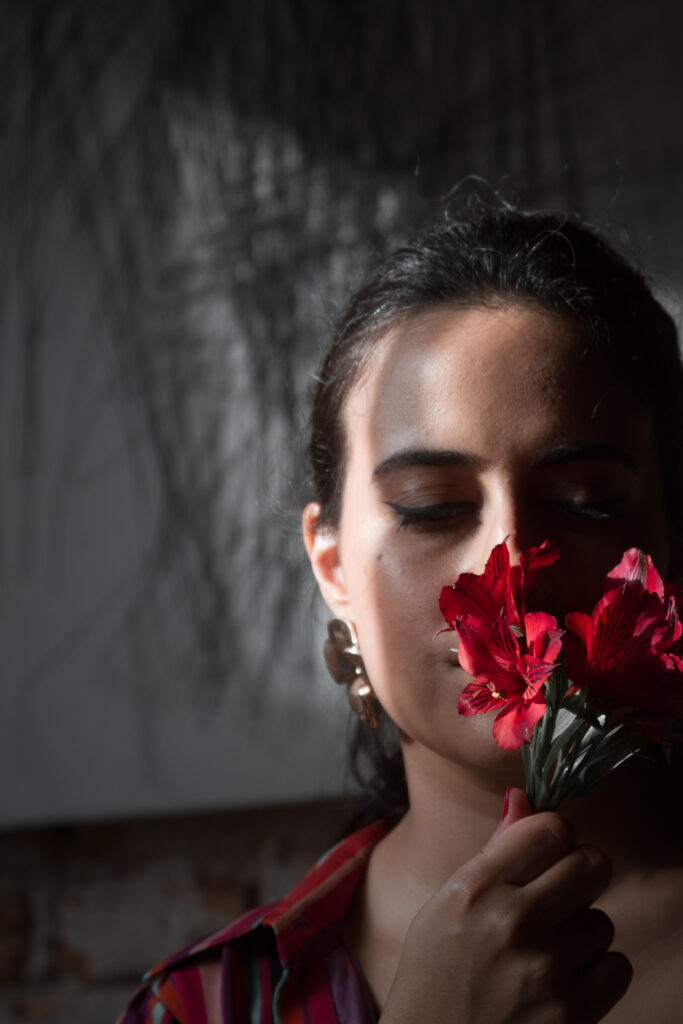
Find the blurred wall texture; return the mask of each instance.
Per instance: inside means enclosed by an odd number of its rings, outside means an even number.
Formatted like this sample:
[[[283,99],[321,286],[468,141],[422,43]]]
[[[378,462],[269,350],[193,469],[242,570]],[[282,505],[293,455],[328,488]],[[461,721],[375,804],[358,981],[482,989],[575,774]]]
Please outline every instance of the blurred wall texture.
[[[77,1021],[80,993],[102,975],[96,963],[57,954],[67,912],[54,893],[55,861],[38,852],[53,842],[78,876],[81,862],[68,841],[88,820],[153,814],[204,810],[307,800],[341,792],[347,711],[319,670],[320,617],[299,551],[298,511],[306,493],[301,441],[309,383],[335,310],[369,264],[424,221],[465,200],[479,177],[524,203],[565,208],[591,219],[650,272],[676,310],[683,257],[680,106],[683,89],[683,8],[670,2],[503,0],[254,1],[182,0],[33,0],[3,6],[0,106],[2,130],[0,342],[0,812],[9,851],[33,848],[36,856],[6,854],[3,879],[11,893],[0,948],[16,949],[6,973],[8,1020]],[[241,841],[255,819],[236,811],[225,819]],[[48,997],[66,986],[76,993],[66,1012]],[[35,864],[53,901],[41,905]],[[114,857],[100,868],[115,877]],[[311,825],[310,848],[321,840]]]

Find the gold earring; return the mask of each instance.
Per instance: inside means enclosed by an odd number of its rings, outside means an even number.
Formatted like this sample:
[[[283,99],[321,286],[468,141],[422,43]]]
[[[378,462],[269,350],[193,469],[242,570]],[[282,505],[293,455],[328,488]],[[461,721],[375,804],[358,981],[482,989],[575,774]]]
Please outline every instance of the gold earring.
[[[377,722],[374,708],[376,697],[367,676],[359,646],[355,626],[348,620],[341,618],[332,618],[328,624],[328,635],[324,645],[324,655],[327,668],[336,683],[348,686],[348,697],[350,705],[361,721],[370,728],[376,728]]]

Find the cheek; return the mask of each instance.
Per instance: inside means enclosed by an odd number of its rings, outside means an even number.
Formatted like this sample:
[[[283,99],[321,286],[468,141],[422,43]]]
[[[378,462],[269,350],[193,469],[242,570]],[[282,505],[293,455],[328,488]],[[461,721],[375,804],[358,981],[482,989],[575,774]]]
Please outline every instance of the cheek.
[[[422,687],[429,685],[428,679],[436,660],[445,659],[449,648],[453,645],[453,636],[445,634],[435,639],[434,635],[444,624],[438,605],[440,590],[444,582],[443,575],[423,560],[408,559],[390,542],[385,542],[373,550],[366,551],[363,563],[360,558],[350,567],[347,585],[350,601],[350,611],[355,620],[361,649],[368,674],[380,700],[390,714],[407,699],[412,700],[419,680]]]
[[[374,555],[372,567],[362,578],[354,576],[353,602],[360,647],[369,679],[382,706],[401,731],[404,742],[404,755],[413,756],[415,748],[427,748],[449,759],[468,764],[484,764],[492,771],[500,770],[503,781],[521,782],[514,773],[521,763],[517,754],[501,750],[492,739],[492,716],[465,718],[458,713],[458,697],[471,678],[457,667],[451,649],[458,643],[454,632],[435,633],[445,625],[438,607],[439,594],[450,573],[448,568],[444,574],[444,559],[407,561],[388,546]]]
[[[441,586],[454,580],[452,563],[456,555],[456,544],[430,546],[419,542],[408,531],[382,521],[373,527],[369,522],[363,535],[357,534],[352,547],[342,553],[348,572],[349,590],[353,601],[363,608],[364,614],[371,614],[382,621],[392,620],[397,623],[409,623],[416,619],[432,622],[439,629],[440,617],[438,602]]]
[[[382,647],[389,648],[402,642],[404,631],[408,630],[412,634],[419,633],[425,626],[430,605],[437,609],[436,583],[432,584],[428,573],[397,555],[389,545],[382,545],[379,550],[368,551],[363,565],[356,566],[350,582],[349,592],[354,611],[358,618],[358,626],[367,636],[368,644],[381,643]]]

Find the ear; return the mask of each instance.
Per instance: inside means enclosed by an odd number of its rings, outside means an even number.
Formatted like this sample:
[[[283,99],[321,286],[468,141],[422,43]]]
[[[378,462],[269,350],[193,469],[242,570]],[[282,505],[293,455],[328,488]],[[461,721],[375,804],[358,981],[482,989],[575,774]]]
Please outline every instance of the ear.
[[[302,521],[304,544],[322,596],[331,612],[336,616],[346,617],[349,609],[348,595],[345,586],[340,561],[337,531],[320,523],[321,506],[316,502],[308,504],[304,510]]]

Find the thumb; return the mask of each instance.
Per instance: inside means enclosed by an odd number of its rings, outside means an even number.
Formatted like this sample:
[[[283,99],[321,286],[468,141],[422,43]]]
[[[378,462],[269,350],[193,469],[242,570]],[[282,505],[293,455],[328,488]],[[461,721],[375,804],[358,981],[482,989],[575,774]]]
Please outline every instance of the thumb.
[[[532,814],[529,802],[525,792],[521,789],[513,787],[508,787],[506,791],[501,820],[496,829],[492,838],[495,838],[511,825],[520,820]]]

